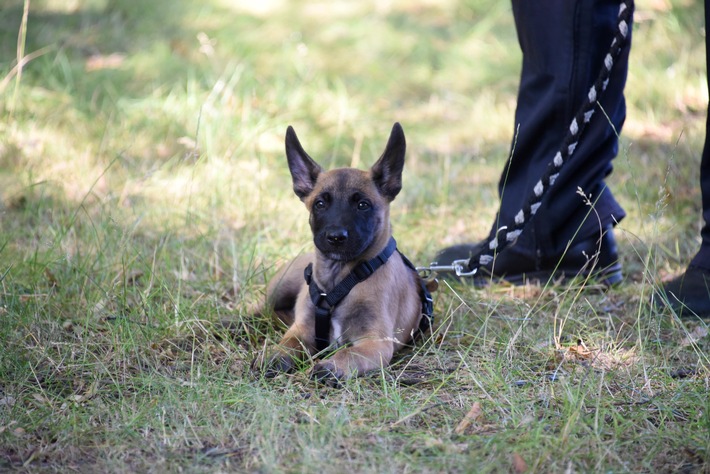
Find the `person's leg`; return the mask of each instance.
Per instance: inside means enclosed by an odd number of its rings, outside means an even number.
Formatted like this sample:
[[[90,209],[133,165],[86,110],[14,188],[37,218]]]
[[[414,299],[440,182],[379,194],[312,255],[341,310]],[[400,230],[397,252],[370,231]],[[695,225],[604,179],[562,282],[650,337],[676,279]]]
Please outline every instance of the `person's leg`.
[[[708,114],[706,120],[706,132],[705,143],[702,156],[700,168],[700,182],[702,198],[703,217],[705,224],[701,231],[702,240],[701,247],[690,264],[710,272],[710,101],[708,107]],[[706,33],[705,37],[706,47],[706,65],[708,80],[708,90],[710,94],[710,38]],[[705,0],[705,17],[706,29],[710,22],[710,6],[708,0]]]
[[[706,317],[710,316],[710,101],[706,121],[705,144],[703,150],[700,167],[700,180],[704,225],[701,231],[701,247],[683,274],[663,286],[666,299],[659,295],[659,302],[667,301],[682,316],[696,316]],[[706,67],[710,74],[710,38],[706,34]],[[705,26],[710,25],[710,14],[709,1],[705,0]],[[710,75],[708,81],[708,90],[710,93]]]
[[[601,69],[615,32],[619,8],[619,0],[555,0],[544,4],[522,0],[513,0],[513,9],[520,45],[523,52],[523,64],[515,120],[519,135],[514,139],[512,160],[502,176],[499,188],[501,199],[499,226],[512,221],[516,213],[520,210],[561,145],[572,119],[582,104]],[[560,256],[572,237],[586,238],[599,234],[600,222],[594,218],[585,219],[589,209],[577,191],[580,187],[595,203],[602,227],[613,225],[626,215],[604,184],[604,178],[612,171],[611,162],[618,150],[618,135],[625,119],[625,104],[623,92],[627,74],[630,37],[614,66],[609,84],[601,99],[600,106],[596,110],[573,155],[543,200],[530,229],[525,230],[516,245],[527,250],[531,255]]]
[[[523,61],[515,120],[518,133],[513,139],[511,160],[503,171],[499,186],[501,198],[499,214],[493,230],[512,222],[559,149],[575,114],[581,106],[602,67],[616,30],[620,4],[618,0],[552,0],[543,4],[522,0],[513,0],[513,10]],[[630,35],[614,65],[608,85],[574,153],[544,198],[536,214],[513,245],[499,254],[492,269],[487,272],[517,282],[520,275],[545,274],[556,268],[571,240],[574,244],[567,253],[577,252],[565,262],[565,272],[576,274],[596,251],[602,229],[609,229],[626,215],[604,183],[604,179],[611,171],[611,161],[617,153],[619,133],[625,117],[624,87],[627,73]],[[437,256],[438,263],[445,264],[475,252],[474,244],[447,248]],[[602,243],[607,265],[617,261],[613,237],[610,231]],[[576,193],[581,188],[595,204],[595,212],[591,212],[584,199]],[[612,283],[621,279],[619,265]]]

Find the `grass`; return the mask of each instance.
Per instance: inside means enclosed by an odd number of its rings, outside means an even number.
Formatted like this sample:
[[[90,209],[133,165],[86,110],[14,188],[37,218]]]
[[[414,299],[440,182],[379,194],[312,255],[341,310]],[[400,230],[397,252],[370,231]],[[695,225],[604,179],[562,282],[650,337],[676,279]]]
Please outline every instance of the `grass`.
[[[310,153],[326,166],[369,166],[382,150],[392,122],[402,121],[409,142],[404,189],[392,207],[397,242],[415,263],[426,263],[440,246],[485,235],[496,210],[496,184],[510,145],[520,59],[509,4],[489,0],[301,3],[227,0],[134,2],[126,0],[0,1],[0,385],[0,470],[30,471],[469,472],[707,472],[710,465],[709,347],[706,322],[682,320],[647,303],[659,282],[681,272],[699,245],[698,163],[703,141],[706,102],[702,7],[687,1],[639,2],[627,96],[629,114],[610,184],[629,215],[617,229],[626,275],[625,284],[606,292],[581,284],[478,289],[443,283],[436,295],[436,336],[399,355],[392,366],[333,391],[313,384],[303,372],[266,382],[249,375],[249,362],[266,341],[277,339],[280,329],[250,318],[246,311],[278,264],[309,247],[307,215],[291,188],[283,154],[283,133],[293,124]],[[224,318],[242,325],[237,336],[219,328]]]

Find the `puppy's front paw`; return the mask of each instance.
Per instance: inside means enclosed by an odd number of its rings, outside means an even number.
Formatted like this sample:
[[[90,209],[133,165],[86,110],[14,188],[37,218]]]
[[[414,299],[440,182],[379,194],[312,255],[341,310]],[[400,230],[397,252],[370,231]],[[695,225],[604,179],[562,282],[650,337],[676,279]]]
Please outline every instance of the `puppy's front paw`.
[[[341,382],[347,378],[346,374],[343,370],[338,368],[332,361],[325,360],[318,363],[314,366],[310,374],[310,378],[331,387],[336,388],[341,388]]]
[[[282,373],[290,373],[294,371],[295,367],[295,363],[292,357],[283,353],[276,353],[268,357],[262,355],[258,357],[252,362],[251,367],[252,372],[256,374],[261,374],[267,378],[273,378]]]

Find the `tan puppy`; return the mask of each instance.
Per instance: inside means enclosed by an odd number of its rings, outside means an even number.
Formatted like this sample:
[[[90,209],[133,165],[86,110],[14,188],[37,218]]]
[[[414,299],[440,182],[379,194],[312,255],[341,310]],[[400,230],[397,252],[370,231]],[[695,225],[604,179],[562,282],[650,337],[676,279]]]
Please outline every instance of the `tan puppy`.
[[[335,386],[339,381],[387,365],[396,351],[409,342],[420,327],[427,329],[431,312],[431,297],[411,264],[398,252],[392,234],[389,213],[390,203],[401,190],[406,143],[402,128],[397,122],[393,128],[384,153],[369,171],[346,168],[324,171],[303,149],[293,129],[289,127],[286,134],[286,153],[296,195],[303,201],[310,213],[310,222],[315,248],[315,253],[299,257],[277,273],[267,288],[267,303],[289,328],[277,346],[254,361],[253,368],[268,377],[294,370],[296,360],[309,356],[330,354],[314,366],[310,376]]]

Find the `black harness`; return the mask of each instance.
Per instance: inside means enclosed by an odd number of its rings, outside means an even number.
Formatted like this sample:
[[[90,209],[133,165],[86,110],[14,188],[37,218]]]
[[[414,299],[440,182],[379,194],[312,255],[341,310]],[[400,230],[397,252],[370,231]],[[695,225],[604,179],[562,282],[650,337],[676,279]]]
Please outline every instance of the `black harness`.
[[[321,352],[328,347],[330,342],[329,337],[331,326],[332,312],[340,301],[359,283],[365,280],[379,268],[386,263],[391,256],[398,249],[395,239],[391,237],[386,247],[377,256],[370,260],[361,262],[341,281],[327,294],[318,287],[313,278],[312,263],[304,269],[304,277],[309,287],[310,297],[315,307],[315,342],[317,351]],[[431,328],[433,313],[433,300],[423,279],[419,278],[421,287],[422,313],[419,326],[418,333],[424,333]],[[400,252],[401,258],[406,265],[416,272],[414,265]]]

